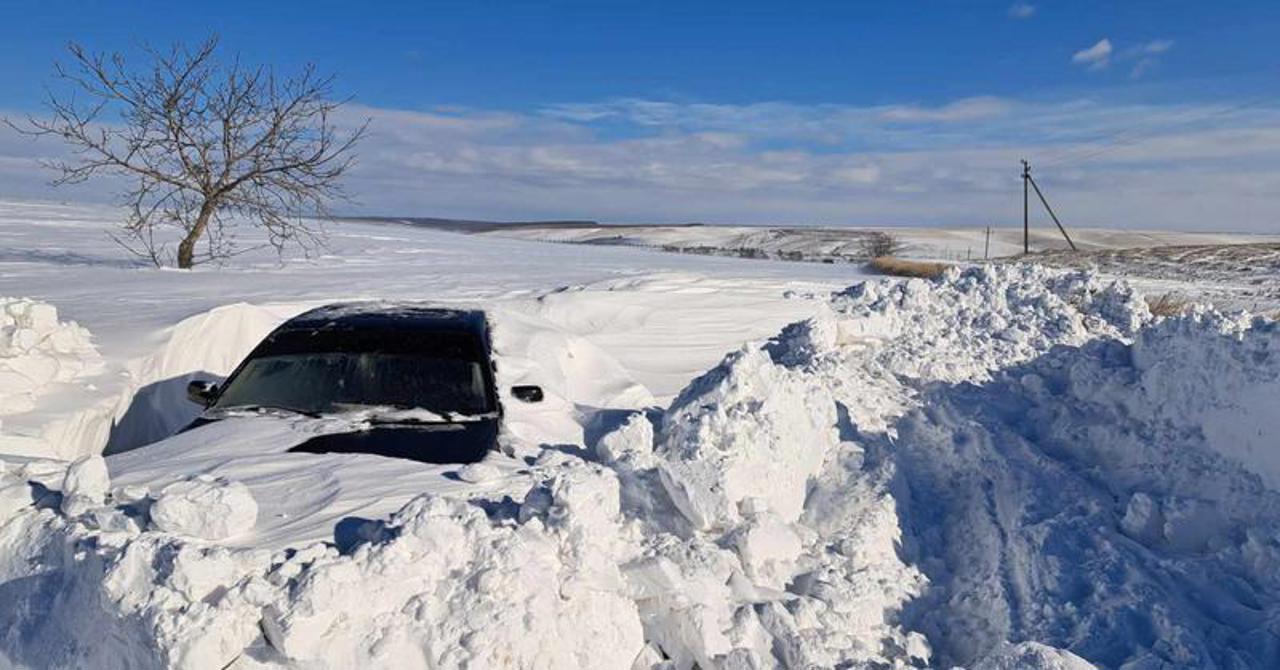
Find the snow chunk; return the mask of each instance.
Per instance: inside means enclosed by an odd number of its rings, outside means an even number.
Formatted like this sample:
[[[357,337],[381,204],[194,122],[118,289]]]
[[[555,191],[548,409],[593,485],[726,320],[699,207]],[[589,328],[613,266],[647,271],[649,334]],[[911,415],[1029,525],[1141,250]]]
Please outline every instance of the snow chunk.
[[[654,432],[652,424],[643,412],[634,412],[618,427],[602,436],[594,446],[594,453],[601,462],[608,464],[626,463],[631,466],[642,467],[649,465],[653,457],[654,441]]]
[[[97,455],[83,457],[73,462],[68,468],[63,482],[62,491],[63,498],[61,506],[62,512],[69,516],[78,516],[91,508],[103,505],[110,486],[108,470],[104,459]]]
[[[776,589],[782,589],[792,579],[795,563],[802,550],[802,540],[791,527],[766,510],[755,514],[731,539],[748,577],[756,584]]]
[[[459,469],[458,474],[459,478],[463,481],[471,483],[482,483],[494,481],[501,477],[501,472],[492,465],[481,462],[479,463],[471,463]]]
[[[150,508],[151,523],[159,530],[206,540],[223,540],[251,530],[256,522],[258,507],[248,488],[243,483],[207,476],[199,476],[174,483],[162,489]]]
[[[827,392],[804,377],[799,371],[779,365],[762,349],[747,347],[727,357],[722,364],[688,386],[666,412],[657,451],[662,482],[677,507],[695,528],[727,527],[741,520],[738,504],[749,497],[760,497],[785,521],[795,521],[801,512],[808,485],[837,441],[835,404]]]
[[[1007,644],[975,665],[971,670],[1095,670],[1095,666],[1068,651],[1033,642],[1025,642],[1018,644]]]
[[[644,647],[635,606],[621,591],[614,545],[606,540],[617,532],[617,484],[606,473],[578,465],[556,474],[546,484],[552,504],[518,525],[491,521],[478,506],[427,494],[409,503],[387,523],[388,541],[360,546],[351,558],[326,555],[301,571],[287,600],[270,607],[263,622],[271,644],[293,662],[320,668],[368,666],[370,657],[382,667],[565,668],[628,668]]]
[[[55,308],[51,305],[27,299],[0,297],[0,415],[15,414],[32,410],[38,397],[47,392],[53,384],[72,381],[81,376],[97,371],[101,365],[101,359],[91,342],[88,331],[73,322],[59,322]]]
[[[837,399],[846,404],[852,423],[860,430],[885,431],[895,418],[914,406],[914,385],[924,382],[985,381],[993,370],[1025,361],[1060,344],[1078,345],[1096,338],[1128,339],[1151,317],[1145,302],[1127,283],[1102,281],[1089,273],[1056,271],[1030,265],[985,266],[949,271],[937,280],[881,280],[859,283],[831,297],[831,307],[837,314],[840,348],[823,364],[835,375],[827,380]]]

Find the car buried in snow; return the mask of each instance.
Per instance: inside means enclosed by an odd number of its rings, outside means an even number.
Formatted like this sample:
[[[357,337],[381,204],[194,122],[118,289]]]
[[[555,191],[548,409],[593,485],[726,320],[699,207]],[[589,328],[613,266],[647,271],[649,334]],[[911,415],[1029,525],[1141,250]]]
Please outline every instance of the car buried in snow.
[[[323,428],[310,431],[311,436],[287,450],[296,453],[365,453],[432,463],[476,463],[497,447],[503,413],[496,386],[488,322],[484,311],[449,309],[416,304],[340,303],[314,309],[292,318],[271,332],[221,384],[203,380],[190,381],[186,396],[205,409],[182,433],[235,417],[262,415],[309,419]],[[513,386],[510,396],[523,402],[540,402],[544,393],[538,386]]]

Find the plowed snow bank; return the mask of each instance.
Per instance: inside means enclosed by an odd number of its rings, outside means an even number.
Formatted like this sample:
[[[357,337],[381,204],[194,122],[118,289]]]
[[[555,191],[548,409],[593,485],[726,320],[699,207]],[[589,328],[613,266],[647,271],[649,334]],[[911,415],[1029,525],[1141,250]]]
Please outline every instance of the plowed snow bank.
[[[35,408],[37,399],[53,384],[72,381],[91,372],[100,365],[100,360],[87,331],[73,322],[62,322],[58,320],[56,307],[26,299],[0,298],[0,415],[21,413]]]
[[[1273,408],[1280,402],[1280,330],[1275,322],[1206,314],[1159,323],[1141,332],[1132,345],[1106,340],[1053,351],[1026,364],[1006,369],[985,385],[940,385],[924,393],[920,407],[898,423],[898,440],[880,445],[894,459],[902,492],[897,498],[914,532],[907,556],[930,576],[932,587],[906,620],[928,634],[943,660],[966,663],[1007,639],[1033,639],[1069,649],[1105,667],[1268,668],[1280,661],[1280,578],[1280,493],[1276,489],[1277,421]]]
[[[194,509],[190,492],[163,491],[156,500],[118,490],[112,500],[70,518],[45,507],[48,493],[32,506],[0,519],[1,619],[0,658],[8,667],[103,668],[173,667],[196,670],[235,667],[533,668],[628,667],[643,645],[634,602],[626,596],[618,565],[623,563],[617,481],[608,471],[578,462],[542,468],[542,479],[515,517],[490,518],[480,506],[430,495],[419,496],[383,524],[373,523],[360,534],[369,540],[346,556],[324,545],[280,552],[226,549],[169,534],[174,515],[160,510],[177,495],[186,512]],[[37,461],[5,472],[1,489],[57,479],[57,469]]]
[[[102,361],[86,330],[73,322],[60,321],[55,306],[26,299],[0,297],[0,453],[72,455],[57,448],[71,436],[88,431],[103,438],[110,422],[83,421],[72,417],[77,408],[57,395],[74,395],[74,391],[102,369]]]
[[[550,446],[528,465],[531,487],[511,499],[471,503],[427,493],[384,521],[363,524],[345,554],[325,543],[275,552],[191,540],[156,526],[151,493],[131,487],[100,497],[91,465],[73,477],[50,461],[9,462],[0,476],[0,617],[0,647],[14,665],[37,667],[472,667],[725,669],[967,667],[975,670],[1190,667],[1263,669],[1280,665],[1280,505],[1276,407],[1280,402],[1280,329],[1271,321],[1206,313],[1157,322],[1130,289],[1082,274],[1014,267],[953,272],[938,281],[870,282],[837,294],[819,317],[789,327],[771,342],[746,346],[688,386],[665,412],[610,418],[611,432],[592,424],[587,450]],[[577,378],[591,371],[565,363],[553,386],[615,399],[628,385]],[[514,368],[528,378],[556,347],[518,346],[535,355]],[[557,434],[569,435],[570,402],[552,402]],[[84,494],[73,510],[59,504],[66,493]]]

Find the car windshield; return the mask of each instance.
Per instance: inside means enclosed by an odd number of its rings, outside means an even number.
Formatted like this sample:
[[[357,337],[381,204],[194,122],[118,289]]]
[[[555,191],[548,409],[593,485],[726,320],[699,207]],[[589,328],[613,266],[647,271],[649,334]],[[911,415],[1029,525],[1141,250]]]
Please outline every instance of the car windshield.
[[[421,408],[440,414],[474,415],[492,411],[481,364],[473,361],[377,352],[330,352],[326,353],[292,353],[257,357],[249,360],[221,393],[213,409],[224,409],[247,406],[276,408],[306,413],[325,413],[349,410],[353,406],[385,406],[401,408]]]

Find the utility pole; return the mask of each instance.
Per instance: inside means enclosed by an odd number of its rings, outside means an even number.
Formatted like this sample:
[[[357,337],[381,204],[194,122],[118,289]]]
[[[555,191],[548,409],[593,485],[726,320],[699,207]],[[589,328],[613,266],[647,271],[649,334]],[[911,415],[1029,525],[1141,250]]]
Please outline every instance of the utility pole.
[[[1027,179],[1035,191],[1038,197],[1066,240],[1073,251],[1077,251],[1078,249],[1067,233],[1064,226],[1063,226],[1045,198],[1035,181],[1028,175]]]
[[[1023,168],[1022,176],[1024,187],[1024,254],[1029,253],[1029,187],[1034,190],[1046,210],[1074,252],[1078,250],[1060,221],[1052,209],[1032,176],[1028,160],[1021,160]]]
[[[1024,188],[1024,254],[1029,253],[1029,195],[1030,167],[1027,160],[1023,159],[1021,161],[1023,168],[1022,177]]]
[[[991,227],[987,226],[985,231],[984,250],[984,260],[989,259],[989,251],[990,243]]]

